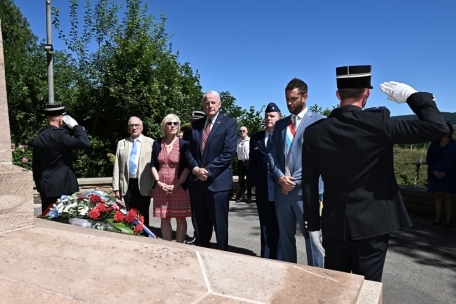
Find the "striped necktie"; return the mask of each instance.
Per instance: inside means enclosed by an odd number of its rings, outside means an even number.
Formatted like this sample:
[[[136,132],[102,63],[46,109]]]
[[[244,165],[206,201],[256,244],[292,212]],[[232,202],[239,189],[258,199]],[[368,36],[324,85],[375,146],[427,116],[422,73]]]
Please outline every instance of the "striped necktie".
[[[210,128],[211,124],[211,119],[208,119],[207,122],[206,126],[204,130],[202,141],[201,152],[201,156],[203,157],[206,144],[207,140],[211,130]]]
[[[294,137],[296,133],[295,127],[294,124],[295,119],[295,115],[292,115],[289,121],[289,122],[286,133],[286,139],[287,153],[288,155],[291,150],[292,146]]]

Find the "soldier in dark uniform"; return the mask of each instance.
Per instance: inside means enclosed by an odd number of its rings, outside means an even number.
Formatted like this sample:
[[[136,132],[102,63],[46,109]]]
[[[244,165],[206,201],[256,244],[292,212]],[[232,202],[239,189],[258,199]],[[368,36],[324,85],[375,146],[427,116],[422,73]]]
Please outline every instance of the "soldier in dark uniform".
[[[72,154],[73,149],[84,149],[90,147],[90,142],[84,127],[78,125],[76,121],[65,113],[65,107],[60,104],[49,104],[44,106],[44,111],[49,124],[46,129],[39,133],[33,141],[33,161],[32,165],[33,175],[37,191],[40,193],[42,204],[42,213],[62,195],[68,195],[73,193],[79,191],[77,179],[72,163]],[[71,136],[67,130],[63,128],[65,124],[74,131],[74,136]]]
[[[412,225],[406,210],[394,175],[393,156],[393,144],[411,144],[431,141],[443,137],[448,130],[445,122],[430,93],[418,92],[406,84],[394,82],[383,83],[380,88],[390,99],[399,103],[407,102],[419,120],[402,120],[390,118],[390,112],[384,107],[363,110],[372,88],[371,83],[371,66],[345,66],[336,69],[338,91],[335,93],[340,102],[340,107],[333,110],[327,119],[318,122],[307,128],[304,137],[302,161],[303,171],[302,180],[304,207],[304,219],[310,231],[318,231],[321,225],[323,240],[322,244],[326,253],[324,268],[364,275],[366,280],[381,281],[390,232]],[[318,178],[321,173],[325,188],[322,214],[320,219],[318,184]],[[315,243],[322,239],[313,239]]]
[[[197,110],[193,109],[189,118],[190,122],[190,124],[189,128],[184,131],[183,138],[185,141],[189,142],[190,138],[191,130],[191,125],[194,121],[205,117],[205,113],[201,110]],[[196,239],[195,228],[194,229],[193,237],[189,238],[191,239],[185,241],[186,245],[187,244],[193,245],[195,243]],[[195,226],[194,221],[192,197],[190,193],[190,202],[192,210],[192,224],[194,228]],[[187,181],[190,182],[190,173],[187,178]],[[189,192],[191,192],[191,187],[189,187]]]
[[[282,260],[282,255],[279,237],[279,228],[277,220],[274,196],[275,181],[269,169],[268,156],[270,144],[269,140],[273,134],[275,123],[282,118],[280,110],[275,103],[269,103],[265,111],[265,124],[266,130],[255,133],[250,139],[249,168],[249,177],[253,192],[255,193],[256,201],[260,224],[261,232],[261,256],[265,258]]]

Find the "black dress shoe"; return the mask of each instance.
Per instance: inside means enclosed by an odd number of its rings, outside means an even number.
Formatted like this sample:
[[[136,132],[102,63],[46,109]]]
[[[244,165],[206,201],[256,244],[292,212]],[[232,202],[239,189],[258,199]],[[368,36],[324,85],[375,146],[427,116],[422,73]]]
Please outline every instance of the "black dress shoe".
[[[251,202],[251,199],[249,198],[247,198],[245,202],[248,204],[252,203]]]
[[[185,241],[185,244],[193,245],[195,243],[196,239],[196,237],[192,237],[191,239]]]
[[[436,226],[440,225],[441,223],[441,221],[436,221],[438,222],[432,222],[431,225]]]

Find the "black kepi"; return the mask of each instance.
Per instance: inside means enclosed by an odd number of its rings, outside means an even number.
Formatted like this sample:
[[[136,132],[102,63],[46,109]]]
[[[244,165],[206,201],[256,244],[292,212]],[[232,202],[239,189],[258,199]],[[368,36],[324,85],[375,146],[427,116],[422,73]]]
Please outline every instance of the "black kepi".
[[[45,104],[43,107],[43,109],[46,117],[47,116],[56,116],[61,115],[65,113],[65,108],[63,104]]]
[[[371,80],[371,72],[372,68],[371,65],[361,65],[357,66],[344,66],[336,68],[337,88],[340,89],[344,89],[367,88],[372,89]]]

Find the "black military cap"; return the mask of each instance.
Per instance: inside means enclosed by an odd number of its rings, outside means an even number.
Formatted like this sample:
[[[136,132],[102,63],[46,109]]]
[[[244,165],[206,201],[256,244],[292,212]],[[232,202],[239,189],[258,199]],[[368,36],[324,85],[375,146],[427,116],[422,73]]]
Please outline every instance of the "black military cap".
[[[275,112],[281,112],[279,108],[276,104],[271,102],[271,103],[268,104],[265,111],[266,113]]]
[[[336,68],[337,87],[338,89],[351,88],[367,88],[372,89],[371,80],[371,65],[362,65],[358,66],[345,66]]]
[[[203,118],[205,117],[205,113],[201,110],[192,110],[191,114],[189,118],[190,119],[194,120],[198,119]]]
[[[56,116],[61,115],[65,113],[65,106],[64,108],[63,104],[45,104],[43,107],[45,115],[46,116]]]

